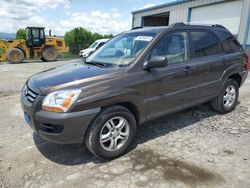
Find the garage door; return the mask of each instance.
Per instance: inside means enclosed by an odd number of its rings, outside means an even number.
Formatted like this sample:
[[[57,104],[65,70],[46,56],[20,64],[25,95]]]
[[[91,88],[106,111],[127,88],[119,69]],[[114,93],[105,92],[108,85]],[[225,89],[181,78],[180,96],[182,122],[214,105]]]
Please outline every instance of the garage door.
[[[228,29],[234,34],[238,34],[238,33],[240,22],[241,15],[242,11],[243,1],[239,0],[241,1],[233,1],[221,3],[210,5],[200,7],[192,8],[191,10],[191,14],[190,21],[192,22],[208,24],[220,24],[224,26]]]

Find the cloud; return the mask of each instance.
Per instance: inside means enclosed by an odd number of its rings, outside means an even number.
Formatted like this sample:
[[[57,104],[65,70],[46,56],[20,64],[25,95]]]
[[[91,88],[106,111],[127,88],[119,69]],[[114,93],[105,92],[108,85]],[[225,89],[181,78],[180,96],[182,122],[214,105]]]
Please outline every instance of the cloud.
[[[121,21],[118,19],[122,17],[121,16],[120,14],[116,12],[103,12],[98,10],[94,10],[96,11],[86,12],[74,12],[70,14],[68,19],[67,20],[63,20],[58,23],[59,24],[59,28],[67,28],[67,30],[73,29],[74,27],[78,27],[80,26],[85,28],[91,31],[96,32],[108,34],[106,33],[112,33],[116,34],[125,30],[126,30],[130,29],[130,25],[131,25],[129,21]]]
[[[71,6],[72,0],[45,0],[41,1],[25,0],[0,0],[0,21],[1,23],[0,32],[11,32],[15,33],[17,29],[22,28],[29,26],[43,26],[47,28],[47,31],[52,28],[52,33],[58,35],[64,35],[66,31],[68,31],[76,27],[83,27],[91,31],[100,33],[107,34],[111,33],[116,34],[125,30],[127,30],[131,28],[130,18],[124,21],[118,9],[114,8],[111,8],[110,11],[106,11],[94,10],[86,12],[74,11]],[[60,6],[63,10],[66,18],[59,20],[51,19],[53,20],[47,20],[43,17],[39,16],[39,13],[46,11],[51,11]]]
[[[2,13],[1,16],[4,16],[5,19],[11,19],[16,18],[20,20],[23,19],[23,20],[27,19],[32,15],[33,15],[38,12],[49,9],[54,9],[60,5],[62,4],[66,4],[66,5],[72,1],[68,0],[54,0],[52,1],[48,0],[38,1],[40,2],[29,0],[0,0],[0,12]]]
[[[156,6],[156,4],[147,4],[142,7],[138,9],[141,9],[149,8],[155,6]]]

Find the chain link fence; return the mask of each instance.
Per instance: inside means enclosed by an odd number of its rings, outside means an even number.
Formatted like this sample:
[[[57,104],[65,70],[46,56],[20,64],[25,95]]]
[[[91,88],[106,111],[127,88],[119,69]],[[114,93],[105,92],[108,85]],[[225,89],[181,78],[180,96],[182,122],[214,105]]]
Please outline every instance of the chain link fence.
[[[73,45],[69,46],[69,53],[74,55],[78,55],[80,51],[86,48],[84,45]]]

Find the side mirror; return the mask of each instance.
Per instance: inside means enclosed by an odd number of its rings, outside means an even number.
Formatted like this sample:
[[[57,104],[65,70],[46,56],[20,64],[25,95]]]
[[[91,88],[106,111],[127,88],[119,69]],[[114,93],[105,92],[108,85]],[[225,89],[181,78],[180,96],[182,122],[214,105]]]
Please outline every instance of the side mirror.
[[[151,58],[143,64],[143,69],[146,70],[150,70],[152,68],[157,68],[166,67],[168,64],[167,58],[164,56],[155,56]]]

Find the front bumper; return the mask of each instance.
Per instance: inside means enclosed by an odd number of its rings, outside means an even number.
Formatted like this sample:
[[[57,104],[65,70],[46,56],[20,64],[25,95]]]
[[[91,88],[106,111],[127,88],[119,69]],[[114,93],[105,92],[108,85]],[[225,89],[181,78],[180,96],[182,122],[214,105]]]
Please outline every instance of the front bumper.
[[[86,58],[90,55],[83,52],[80,52],[79,55],[81,57]]]
[[[97,108],[78,112],[61,113],[46,111],[42,110],[41,108],[44,97],[38,95],[36,99],[33,104],[27,100],[25,96],[21,95],[21,105],[24,112],[24,116],[27,123],[30,127],[42,137],[47,140],[57,143],[65,144],[82,143],[86,132],[89,125],[92,120],[99,112],[101,108]]]

